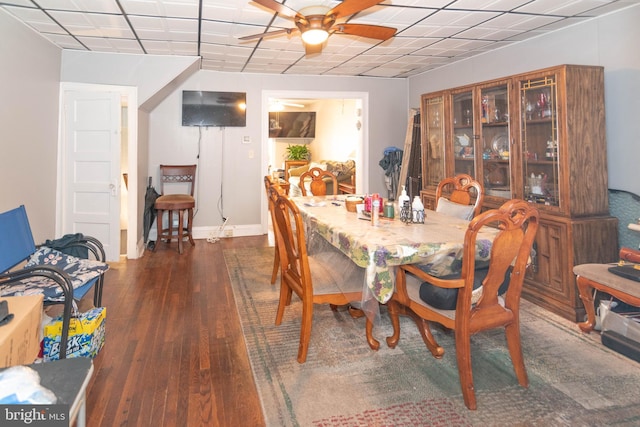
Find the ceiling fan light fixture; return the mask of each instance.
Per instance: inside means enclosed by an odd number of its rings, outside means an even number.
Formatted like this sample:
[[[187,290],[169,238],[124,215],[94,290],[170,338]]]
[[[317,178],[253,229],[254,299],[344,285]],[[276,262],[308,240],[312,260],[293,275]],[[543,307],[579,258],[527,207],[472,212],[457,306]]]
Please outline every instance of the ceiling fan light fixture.
[[[328,36],[328,32],[322,29],[309,29],[301,34],[302,39],[306,44],[315,45],[320,44],[327,40]]]

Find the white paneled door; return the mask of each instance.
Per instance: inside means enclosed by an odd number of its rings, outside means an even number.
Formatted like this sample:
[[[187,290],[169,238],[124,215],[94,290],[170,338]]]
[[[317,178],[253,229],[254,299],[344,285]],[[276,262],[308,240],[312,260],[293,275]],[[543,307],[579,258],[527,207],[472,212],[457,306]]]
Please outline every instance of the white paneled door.
[[[64,118],[63,183],[62,188],[63,198],[62,221],[64,234],[79,233],[93,236],[100,240],[104,246],[108,261],[115,261],[119,260],[120,230],[120,135],[121,123],[120,92],[82,92],[70,91],[65,93],[64,102]]]

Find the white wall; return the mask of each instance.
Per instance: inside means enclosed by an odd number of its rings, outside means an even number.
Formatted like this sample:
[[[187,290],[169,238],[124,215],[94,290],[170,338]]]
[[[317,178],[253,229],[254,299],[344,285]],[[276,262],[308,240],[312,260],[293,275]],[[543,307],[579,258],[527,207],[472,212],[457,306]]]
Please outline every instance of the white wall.
[[[317,137],[311,145],[313,160],[334,160],[343,161],[348,159],[350,153],[356,149],[360,137],[359,132],[356,127],[356,107],[357,101],[354,99],[330,99],[316,102],[314,106],[318,113],[317,128]]]
[[[0,11],[0,126],[2,133],[0,139],[0,153],[2,160],[0,172],[0,213],[24,204],[26,208],[36,244],[55,237],[57,144],[58,138],[58,114],[61,50],[4,12]]]
[[[150,117],[149,152],[149,174],[157,181],[159,164],[168,162],[181,163],[199,163],[199,170],[197,196],[198,212],[194,221],[194,228],[212,227],[222,224],[222,216],[228,217],[230,226],[253,226],[261,223],[262,211],[261,200],[264,190],[262,177],[267,171],[267,164],[262,164],[262,150],[263,124],[267,127],[267,119],[262,117],[262,92],[279,90],[316,92],[326,88],[327,92],[366,92],[369,96],[369,114],[368,123],[363,122],[369,134],[370,145],[366,147],[370,177],[369,182],[365,183],[369,191],[385,192],[383,171],[378,165],[384,149],[390,145],[403,146],[407,114],[406,81],[399,79],[383,79],[336,77],[268,75],[198,71],[153,110]],[[201,136],[199,128],[181,126],[181,90],[243,91],[247,93],[247,126],[243,128],[203,128]],[[246,135],[251,139],[251,144],[243,144],[242,140]]]
[[[640,180],[638,176],[638,160],[640,156],[640,119],[640,55],[637,50],[640,37],[640,3],[629,8],[540,37],[476,57],[414,77],[409,78],[410,105],[419,109],[420,94],[561,64],[599,65],[605,68],[605,96],[607,124],[609,188],[621,189],[640,194]]]

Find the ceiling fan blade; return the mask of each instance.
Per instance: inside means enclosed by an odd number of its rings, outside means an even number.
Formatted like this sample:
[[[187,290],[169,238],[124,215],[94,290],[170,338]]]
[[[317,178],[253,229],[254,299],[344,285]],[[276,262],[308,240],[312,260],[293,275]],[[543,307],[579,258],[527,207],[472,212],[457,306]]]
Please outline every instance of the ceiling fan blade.
[[[371,38],[382,40],[386,40],[394,36],[397,30],[394,28],[382,26],[363,24],[337,24],[332,29],[339,33]]]
[[[300,14],[298,12],[274,0],[251,0],[282,15],[290,18],[294,18]]]
[[[313,45],[306,43],[304,43],[306,56],[322,53],[323,45],[322,43]]]
[[[345,0],[329,11],[326,15],[334,15],[336,19],[342,17],[351,15],[378,4],[385,0]]]
[[[289,28],[291,29],[286,29],[276,30],[268,32],[260,33],[247,36],[240,37],[239,40],[248,40],[257,39],[274,36],[279,35],[284,33],[288,34],[292,34],[294,31],[298,31],[298,29],[296,28]]]

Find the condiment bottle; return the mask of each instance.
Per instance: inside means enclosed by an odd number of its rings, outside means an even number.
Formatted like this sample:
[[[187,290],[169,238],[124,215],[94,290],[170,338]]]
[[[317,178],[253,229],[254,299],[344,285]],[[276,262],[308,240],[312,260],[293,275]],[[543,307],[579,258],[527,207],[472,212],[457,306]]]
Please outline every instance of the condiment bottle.
[[[373,226],[377,226],[379,224],[380,208],[381,207],[380,202],[380,197],[378,193],[374,193],[372,196],[372,201],[371,214],[372,224]]]
[[[414,196],[414,199],[412,205],[412,212],[413,218],[412,218],[414,223],[423,223],[424,221],[424,206],[421,201],[419,196]]]
[[[409,205],[411,204],[411,200],[406,191],[406,186],[404,185],[403,184],[401,194],[398,198],[398,205],[397,209],[400,215],[402,209],[405,205],[405,201],[409,203]]]

